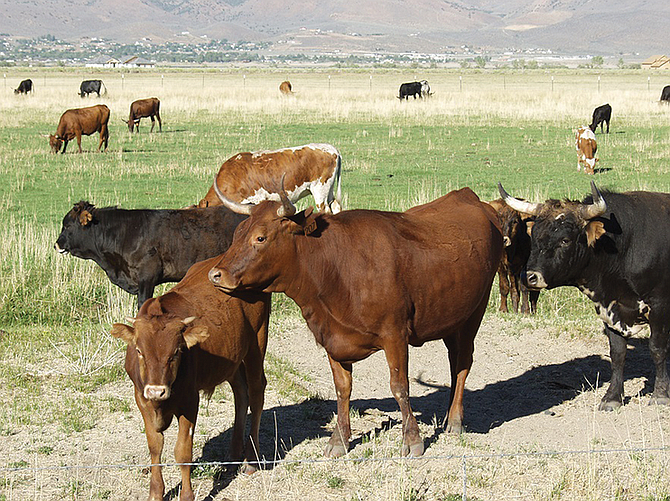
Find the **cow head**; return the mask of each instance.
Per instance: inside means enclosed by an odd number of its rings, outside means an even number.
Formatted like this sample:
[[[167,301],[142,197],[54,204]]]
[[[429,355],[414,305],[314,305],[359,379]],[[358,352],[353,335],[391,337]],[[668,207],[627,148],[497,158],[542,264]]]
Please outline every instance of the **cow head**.
[[[81,255],[81,251],[88,247],[83,241],[85,237],[83,231],[94,223],[94,214],[95,206],[86,201],[79,201],[63,219],[61,232],[54,246],[57,251],[62,254],[70,252],[76,252],[77,257],[87,258],[87,255]]]
[[[548,200],[543,203],[530,203],[511,197],[499,183],[498,188],[503,199],[510,207],[533,217],[534,221],[528,223],[531,227],[531,253],[526,266],[525,285],[532,289],[552,288],[564,285],[579,285],[574,283],[587,265],[591,255],[590,250],[605,233],[603,221],[599,219],[607,210],[606,202],[593,182],[591,181],[592,199],[582,202],[563,200]]]
[[[49,135],[49,143],[51,148],[51,152],[55,154],[59,152],[63,143],[63,140],[57,136],[52,134],[53,135]]]
[[[256,206],[249,204],[238,204],[226,198],[214,183],[214,188],[223,205],[236,212],[251,215],[236,228],[231,246],[221,259],[209,272],[209,279],[217,287],[228,293],[235,291],[254,289],[269,292],[277,290],[277,281],[287,267],[296,259],[294,238],[298,235],[309,235],[317,229],[317,222],[312,207],[298,213],[284,190],[284,178],[282,177],[280,194],[281,202],[265,200]]]
[[[151,298],[145,302],[136,318],[131,319],[133,326],[115,322],[111,331],[112,335],[126,342],[128,346],[127,357],[132,360],[136,357],[139,374],[140,387],[137,388],[147,400],[162,401],[170,398],[173,384],[176,380],[182,357],[185,351],[206,340],[209,336],[207,327],[202,325],[193,325],[195,317],[179,318],[166,314],[162,309],[159,298]]]

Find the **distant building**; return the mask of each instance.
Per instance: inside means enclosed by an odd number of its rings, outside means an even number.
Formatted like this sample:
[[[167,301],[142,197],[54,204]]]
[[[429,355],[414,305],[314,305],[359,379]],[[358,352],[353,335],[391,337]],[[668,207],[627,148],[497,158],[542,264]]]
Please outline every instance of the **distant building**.
[[[155,66],[154,62],[145,59],[137,56],[123,56],[119,58],[108,56],[98,56],[86,63],[86,67],[120,68],[128,67],[129,68],[149,67],[151,68]]]
[[[670,58],[664,55],[656,55],[649,58],[641,63],[641,69],[647,69],[654,70],[661,69],[670,70]]]

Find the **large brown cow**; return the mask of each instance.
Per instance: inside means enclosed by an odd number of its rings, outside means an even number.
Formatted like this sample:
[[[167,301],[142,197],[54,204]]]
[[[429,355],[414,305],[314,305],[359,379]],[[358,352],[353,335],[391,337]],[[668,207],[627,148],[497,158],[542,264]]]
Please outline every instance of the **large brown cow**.
[[[139,134],[139,126],[141,118],[151,118],[152,125],[150,132],[153,132],[156,118],[159,125],[159,129],[162,133],[162,124],[160,114],[160,100],[154,97],[145,99],[137,100],[131,103],[129,117],[128,121],[123,120],[128,126],[130,132],[132,133],[135,126]]]
[[[50,145],[53,153],[57,153],[63,145],[62,153],[65,153],[69,141],[76,138],[79,149],[79,153],[82,153],[81,142],[82,135],[89,135],[99,132],[100,136],[98,151],[102,148],[103,142],[105,152],[107,148],[109,136],[108,125],[110,114],[109,108],[105,105],[97,105],[89,107],[76,109],[71,109],[64,112],[60,118],[55,135],[50,135],[49,138]]]
[[[175,450],[175,460],[179,463],[191,463],[194,431],[199,408],[199,391],[210,397],[218,384],[227,381],[231,384],[235,399],[235,416],[231,452],[232,458],[253,461],[258,450],[258,436],[266,383],[263,369],[270,305],[270,294],[249,293],[240,298],[221,293],[208,281],[207,274],[219,257],[196,263],[176,286],[164,295],[145,301],[132,325],[114,324],[111,334],[127,342],[125,369],[133,382],[135,399],[142,416],[152,464],[149,501],[163,500],[164,486],[160,464],[164,438],[163,433],[170,425],[174,416],[178,418],[179,429]],[[182,486],[180,500],[194,500],[190,479],[190,466],[184,464],[181,468]],[[250,440],[243,455],[246,413],[251,406]]]
[[[401,409],[403,424],[403,454],[422,455],[424,447],[409,401],[408,345],[419,346],[428,341],[442,339],[448,349],[451,373],[451,390],[447,430],[454,433],[462,430],[464,386],[472,363],[474,339],[484,314],[502,250],[502,237],[496,212],[467,187],[401,213],[366,210],[350,210],[334,215],[311,212],[311,208],[298,213],[284,193],[281,203],[269,201],[250,207],[221,198],[230,209],[249,213],[250,217],[239,225],[230,248],[210,272],[210,280],[223,291],[233,293],[248,290],[283,292],[296,302],[316,340],[327,351],[336,387],[338,415],[337,424],[325,452],[330,456],[339,456],[347,452],[350,435],[349,406],[352,382],[352,364],[379,350],[384,350],[389,367],[391,390]]]
[[[240,203],[258,203],[266,199],[279,200],[280,181],[283,174],[287,174],[285,180],[289,198],[294,203],[311,192],[318,210],[336,213],[341,210],[341,157],[337,149],[329,144],[309,144],[307,145],[271,151],[243,152],[235,155],[224,162],[216,177],[215,182],[227,198]],[[198,206],[203,207],[221,204],[212,186]],[[335,196],[335,186],[337,182],[337,193]]]

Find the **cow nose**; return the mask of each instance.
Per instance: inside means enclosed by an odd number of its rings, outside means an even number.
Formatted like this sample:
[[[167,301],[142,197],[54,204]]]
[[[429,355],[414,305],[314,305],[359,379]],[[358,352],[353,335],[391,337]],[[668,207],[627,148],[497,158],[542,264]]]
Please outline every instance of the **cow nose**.
[[[529,285],[533,286],[536,285],[538,280],[537,275],[535,272],[529,272],[527,273],[526,274],[526,281]]]
[[[210,282],[211,282],[216,285],[220,284],[222,274],[220,270],[216,268],[212,268],[209,272],[208,275]]]
[[[146,385],[144,389],[144,397],[149,400],[161,401],[169,398],[170,394],[169,387],[162,385]]]

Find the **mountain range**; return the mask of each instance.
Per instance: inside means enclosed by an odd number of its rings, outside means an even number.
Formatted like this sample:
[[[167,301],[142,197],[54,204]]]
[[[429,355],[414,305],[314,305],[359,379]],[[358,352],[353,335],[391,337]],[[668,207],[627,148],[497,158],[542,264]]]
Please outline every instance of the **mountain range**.
[[[199,42],[208,38],[219,39],[270,42],[280,50],[299,52],[323,50],[362,51],[378,50],[397,51],[443,52],[449,47],[467,46],[495,50],[540,48],[560,53],[602,55],[637,54],[644,55],[669,53],[670,3],[666,0],[338,0],[12,0],[1,0],[0,33],[6,36],[31,38],[46,35],[69,41],[97,37],[125,43],[147,40],[157,43],[172,41]]]

